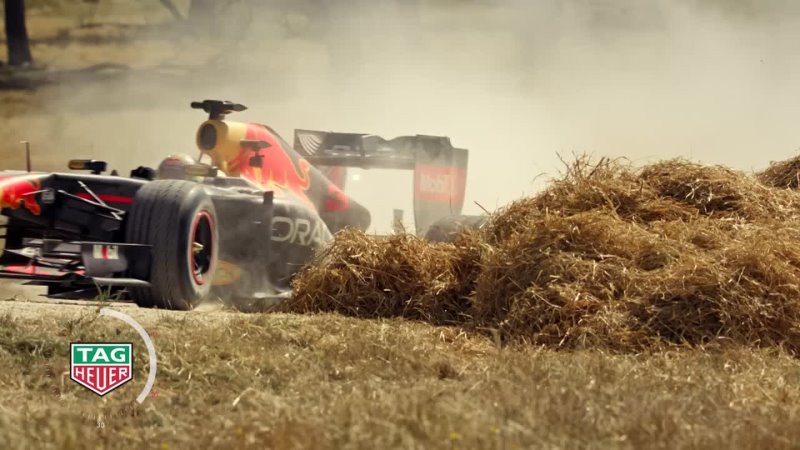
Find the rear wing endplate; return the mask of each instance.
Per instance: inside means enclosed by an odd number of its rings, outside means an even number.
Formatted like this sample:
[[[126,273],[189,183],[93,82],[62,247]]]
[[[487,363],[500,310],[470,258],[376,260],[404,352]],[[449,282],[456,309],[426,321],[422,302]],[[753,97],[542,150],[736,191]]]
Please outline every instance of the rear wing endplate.
[[[414,170],[414,216],[417,233],[422,234],[436,221],[447,216],[461,214],[465,193],[468,150],[453,147],[448,137],[420,135],[412,136],[403,136],[388,140],[375,135],[355,133],[339,133],[309,130],[295,130],[294,147],[310,163],[319,167],[352,167],[366,169],[372,168]]]

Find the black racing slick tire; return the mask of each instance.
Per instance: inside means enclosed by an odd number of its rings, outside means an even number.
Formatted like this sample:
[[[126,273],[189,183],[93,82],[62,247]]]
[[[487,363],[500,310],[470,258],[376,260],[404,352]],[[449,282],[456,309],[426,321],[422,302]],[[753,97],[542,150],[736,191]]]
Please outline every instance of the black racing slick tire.
[[[178,310],[191,310],[209,294],[219,253],[217,219],[213,203],[200,184],[181,180],[157,180],[146,184],[137,191],[126,222],[126,242],[151,245],[151,261],[132,261],[128,276],[150,282],[150,288],[135,287],[129,290],[130,296],[139,306]]]
[[[425,239],[436,242],[453,242],[458,235],[459,231],[468,229],[475,230],[481,229],[487,222],[489,216],[467,215],[455,215],[445,217],[435,222],[426,232],[424,236]]]

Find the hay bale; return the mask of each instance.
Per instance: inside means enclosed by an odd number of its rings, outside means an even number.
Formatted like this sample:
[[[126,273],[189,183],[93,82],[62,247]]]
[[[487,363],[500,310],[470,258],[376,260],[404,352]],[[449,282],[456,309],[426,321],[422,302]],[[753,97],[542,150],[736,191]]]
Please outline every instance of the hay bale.
[[[648,165],[642,169],[639,176],[642,181],[656,191],[657,195],[663,198],[670,198],[697,209],[700,214],[721,218],[739,218],[749,220],[768,218],[784,214],[788,201],[794,209],[797,205],[796,199],[782,195],[776,196],[774,192],[760,183],[754,178],[744,173],[720,166],[704,166],[677,159]]]
[[[458,238],[456,244],[428,242],[408,234],[394,235],[385,240],[371,237],[360,231],[347,229],[337,233],[333,244],[321,252],[313,262],[300,271],[293,282],[294,294],[284,305],[284,310],[296,312],[335,312],[365,318],[388,317],[403,317],[441,324],[461,322],[469,307],[469,297],[481,250],[480,242],[469,234]]]
[[[570,164],[560,178],[551,181],[550,185],[538,195],[516,201],[492,215],[486,228],[487,238],[491,244],[500,243],[516,233],[522,231],[529,220],[546,214],[564,217],[592,211],[602,211],[614,214],[629,221],[643,223],[667,220],[690,220],[698,215],[697,210],[686,204],[673,198],[663,196],[640,176],[630,165],[621,160],[601,159],[596,165],[583,155]]]
[[[721,248],[730,237],[731,233],[735,232],[735,228],[741,226],[741,222],[729,220],[720,220],[706,216],[702,216],[688,221],[681,220],[654,222],[648,224],[648,229],[662,237],[691,245],[699,251],[709,251]]]
[[[549,213],[565,216],[596,210],[611,211],[623,217],[635,216],[642,203],[656,198],[653,192],[637,180],[634,172],[628,164],[621,160],[602,159],[595,164],[584,155],[568,165],[561,178],[552,181],[549,187],[536,197],[538,208]]]
[[[669,342],[699,344],[720,340],[751,346],[784,346],[794,351],[800,350],[800,261],[800,234],[796,228],[776,228],[760,225],[735,229],[728,237],[724,246],[716,251],[682,258],[681,262],[656,275],[637,280],[649,288],[640,288],[638,294],[648,311],[643,319],[653,334]]]
[[[603,346],[611,348],[642,346],[617,342],[616,337],[641,335],[639,327],[631,317],[631,308],[623,305],[632,300],[631,293],[635,273],[656,270],[671,263],[688,250],[681,243],[664,239],[635,224],[604,211],[593,211],[566,217],[550,216],[530,221],[522,232],[505,241],[495,252],[488,253],[477,282],[473,305],[473,316],[482,327],[498,327],[508,339],[524,339],[535,344],[568,348],[605,339]],[[602,312],[618,319],[611,321],[594,316]],[[591,325],[603,325],[603,330],[594,330]]]
[[[512,236],[524,230],[526,225],[530,220],[543,216],[543,212],[539,208],[537,198],[524,198],[513,202],[507,206],[500,209],[489,217],[488,222],[483,229],[484,235],[489,244],[495,245],[508,239]]]
[[[800,155],[787,160],[776,162],[772,162],[768,168],[756,174],[757,179],[764,184],[771,187],[779,188],[800,189]]]
[[[404,234],[383,241],[349,229],[338,234],[333,244],[294,279],[295,296],[287,305],[289,310],[301,312],[332,311],[363,317],[403,317],[500,333],[505,342],[528,343],[558,349],[600,347],[616,351],[635,352],[679,345],[701,345],[713,342],[753,346],[781,346],[800,353],[800,192],[766,186],[751,176],[721,167],[708,167],[679,160],[661,162],[636,170],[618,161],[601,160],[597,165],[581,158],[538,196],[522,199],[494,213],[482,230],[464,233],[453,243],[432,243]]]
[[[651,339],[642,328],[635,316],[630,313],[634,309],[622,301],[611,301],[585,293],[579,288],[565,284],[544,287],[533,286],[515,295],[511,300],[509,309],[503,321],[496,324],[494,328],[500,331],[503,339],[507,342],[523,343],[555,349],[577,349],[598,348],[628,352],[645,350],[651,346]]]
[[[777,221],[754,224],[707,219],[699,221],[696,229],[691,222],[672,222],[644,228],[606,212],[592,212],[566,217],[547,217],[529,225],[528,231],[519,233],[489,254],[478,279],[472,313],[480,327],[500,329],[506,341],[522,341],[554,348],[581,348],[593,346],[614,350],[631,351],[675,345],[698,345],[722,341],[753,346],[783,346],[794,351],[800,350],[800,228]]]

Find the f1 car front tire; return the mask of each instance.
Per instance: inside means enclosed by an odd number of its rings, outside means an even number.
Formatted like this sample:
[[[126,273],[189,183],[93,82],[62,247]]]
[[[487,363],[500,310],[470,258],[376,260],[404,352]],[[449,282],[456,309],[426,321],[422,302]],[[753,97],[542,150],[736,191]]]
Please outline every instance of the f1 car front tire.
[[[131,266],[129,276],[149,281],[150,288],[132,288],[130,292],[132,298],[139,306],[178,310],[190,310],[203,300],[209,293],[218,256],[218,237],[216,213],[212,202],[201,186],[195,183],[179,180],[158,180],[146,184],[138,191],[128,215],[126,237],[126,242],[150,245],[152,249],[151,261],[135,261]]]

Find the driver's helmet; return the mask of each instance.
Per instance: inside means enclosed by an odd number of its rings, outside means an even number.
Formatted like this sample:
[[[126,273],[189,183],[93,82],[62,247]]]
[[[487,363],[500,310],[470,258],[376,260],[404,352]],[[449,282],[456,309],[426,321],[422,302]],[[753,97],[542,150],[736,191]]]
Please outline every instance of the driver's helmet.
[[[173,154],[163,160],[158,167],[157,176],[160,179],[174,179],[187,180],[191,178],[187,173],[186,167],[196,164],[193,158],[185,154]]]

